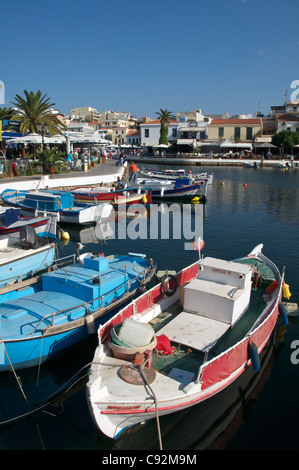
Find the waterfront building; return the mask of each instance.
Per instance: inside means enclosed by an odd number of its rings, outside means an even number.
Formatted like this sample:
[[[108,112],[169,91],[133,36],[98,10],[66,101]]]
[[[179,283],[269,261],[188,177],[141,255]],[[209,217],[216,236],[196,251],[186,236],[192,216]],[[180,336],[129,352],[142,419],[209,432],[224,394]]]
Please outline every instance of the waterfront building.
[[[140,146],[141,144],[141,134],[140,130],[129,130],[126,135],[126,139],[125,144],[129,145],[130,146]]]
[[[260,118],[234,119],[213,119],[208,127],[208,139],[211,141],[217,141],[226,140],[240,142],[253,142],[257,136],[262,133],[262,121]]]
[[[141,147],[153,147],[159,145],[160,132],[161,124],[159,119],[155,119],[148,122],[142,123],[140,124],[141,140]],[[175,120],[171,119],[168,124],[168,139],[169,141],[173,140],[177,138],[177,132],[179,127],[179,123]]]

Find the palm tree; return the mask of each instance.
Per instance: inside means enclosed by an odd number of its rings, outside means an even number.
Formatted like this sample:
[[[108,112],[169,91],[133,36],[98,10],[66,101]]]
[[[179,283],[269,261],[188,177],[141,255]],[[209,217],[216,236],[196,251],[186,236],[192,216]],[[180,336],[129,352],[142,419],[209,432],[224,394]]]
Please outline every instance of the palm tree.
[[[46,98],[46,93],[43,97],[40,90],[36,92],[24,90],[25,99],[19,95],[16,95],[14,105],[19,109],[15,112],[14,119],[21,121],[20,130],[23,135],[27,132],[37,133],[38,125],[47,125],[49,133],[52,135],[59,133],[63,133],[61,129],[65,127],[56,116],[50,113],[50,108],[56,104],[50,102],[50,98]]]
[[[156,112],[156,114],[158,114],[161,125],[160,131],[160,135],[159,144],[163,144],[168,145],[168,124],[170,120],[171,119],[175,119],[175,117],[176,116],[172,115],[172,112],[167,110],[167,109],[164,110],[160,108],[160,112]]]
[[[12,108],[8,108],[4,107],[6,108],[0,108],[0,120],[10,120],[14,113],[14,110]]]

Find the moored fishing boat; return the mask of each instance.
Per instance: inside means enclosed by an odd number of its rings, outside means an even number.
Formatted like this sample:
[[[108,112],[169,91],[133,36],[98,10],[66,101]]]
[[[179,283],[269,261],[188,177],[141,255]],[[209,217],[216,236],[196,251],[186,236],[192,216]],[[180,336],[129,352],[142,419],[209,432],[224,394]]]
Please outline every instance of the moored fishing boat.
[[[32,226],[22,226],[19,232],[20,237],[12,236],[8,236],[0,239],[0,288],[6,286],[12,286],[16,288],[17,284],[20,287],[23,280],[33,276],[45,270],[54,263],[56,252],[56,245],[50,241],[50,239],[38,236]]]
[[[250,366],[259,370],[259,354],[265,346],[276,324],[279,312],[285,317],[281,304],[284,277],[272,261],[262,254],[262,245],[258,245],[250,254],[233,262],[212,258],[204,258],[179,272],[168,284],[165,280],[124,308],[98,330],[99,343],[90,369],[87,396],[91,414],[97,426],[109,437],[116,438],[125,428],[147,420],[188,408],[216,394],[228,386]]]
[[[132,191],[117,190],[111,187],[96,187],[92,188],[76,188],[70,191],[74,196],[75,202],[79,204],[92,204],[100,202],[110,203],[114,207],[121,206],[125,205],[126,206],[133,204],[142,203],[147,203],[146,193],[141,193],[137,194]]]
[[[35,215],[47,214],[56,216],[59,222],[75,224],[87,224],[96,223],[109,216],[111,212],[111,206],[103,202],[101,203],[86,205],[81,205],[75,204],[74,197],[70,192],[65,192],[57,190],[31,191],[22,191],[7,189],[0,194],[1,198],[4,203],[21,209],[22,215],[31,217]]]
[[[1,206],[0,209],[0,239],[9,237],[7,236],[11,236],[20,237],[20,228],[23,226],[29,226],[33,227],[37,235],[41,237],[49,237],[55,239],[57,235],[57,216],[41,217],[43,216],[32,218],[28,217],[22,217],[20,208],[10,207],[5,207]]]
[[[102,319],[137,294],[151,280],[156,268],[155,263],[143,255],[130,253],[126,255],[114,255],[106,257],[99,253],[84,253],[78,257],[78,262],[73,261],[67,265],[58,267],[61,262],[66,262],[66,259],[56,260],[52,270],[44,274],[38,282],[17,286],[15,290],[0,292],[0,371],[27,368],[44,362],[55,355],[63,352],[96,331]]]
[[[212,184],[213,180],[213,174],[209,174],[206,172],[202,172],[198,174],[193,174],[191,170],[179,169],[164,169],[160,170],[154,169],[148,169],[146,170],[139,170],[139,173],[142,177],[158,179],[175,180],[178,178],[189,178],[193,182],[203,181],[207,180],[208,184]]]
[[[125,188],[128,188],[137,191],[151,192],[152,199],[183,199],[188,200],[195,196],[199,197],[203,200],[205,200],[207,195],[207,181],[194,182],[190,184],[190,179],[186,178],[179,178],[174,181],[153,179],[137,178],[135,182],[128,182],[124,183]]]

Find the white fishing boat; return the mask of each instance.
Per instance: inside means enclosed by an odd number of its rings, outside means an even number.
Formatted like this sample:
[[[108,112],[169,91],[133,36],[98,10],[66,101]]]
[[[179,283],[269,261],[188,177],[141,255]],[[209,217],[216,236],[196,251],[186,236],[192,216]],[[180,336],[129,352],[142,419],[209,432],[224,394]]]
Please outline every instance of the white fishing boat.
[[[128,181],[124,183],[124,189],[128,188],[137,192],[145,192],[150,193],[152,199],[183,199],[185,200],[190,199],[196,196],[202,198],[200,199],[205,200],[207,195],[207,181],[202,181],[190,183],[190,180],[185,178],[179,178],[173,181],[169,180],[157,179],[138,178],[133,182]]]
[[[140,177],[159,179],[170,180],[172,181],[178,178],[189,178],[191,182],[199,181],[203,181],[207,180],[208,184],[212,184],[213,180],[213,174],[209,174],[205,171],[198,174],[194,173],[190,170],[180,169],[165,169],[161,170],[153,169],[149,169],[147,170],[139,170]]]
[[[98,330],[98,345],[90,368],[87,395],[90,412],[96,424],[103,433],[112,438],[116,438],[126,428],[150,419],[154,418],[188,408],[213,396],[235,381],[251,365],[255,371],[259,370],[259,355],[267,343],[275,327],[279,312],[287,324],[287,318],[281,303],[282,289],[286,297],[289,293],[288,287],[275,264],[262,254],[262,245],[258,245],[250,254],[235,261],[205,257],[180,272],[175,276],[170,276],[121,310]]]

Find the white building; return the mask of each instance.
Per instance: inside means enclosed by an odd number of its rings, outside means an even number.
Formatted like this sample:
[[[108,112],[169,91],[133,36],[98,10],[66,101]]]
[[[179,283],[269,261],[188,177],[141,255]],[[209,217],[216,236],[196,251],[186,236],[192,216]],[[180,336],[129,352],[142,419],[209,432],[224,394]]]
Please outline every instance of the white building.
[[[141,147],[153,147],[159,144],[161,124],[159,118],[145,123],[140,124],[141,139]],[[179,126],[178,122],[174,120],[170,120],[168,124],[168,138],[169,142],[177,138],[177,131]]]

